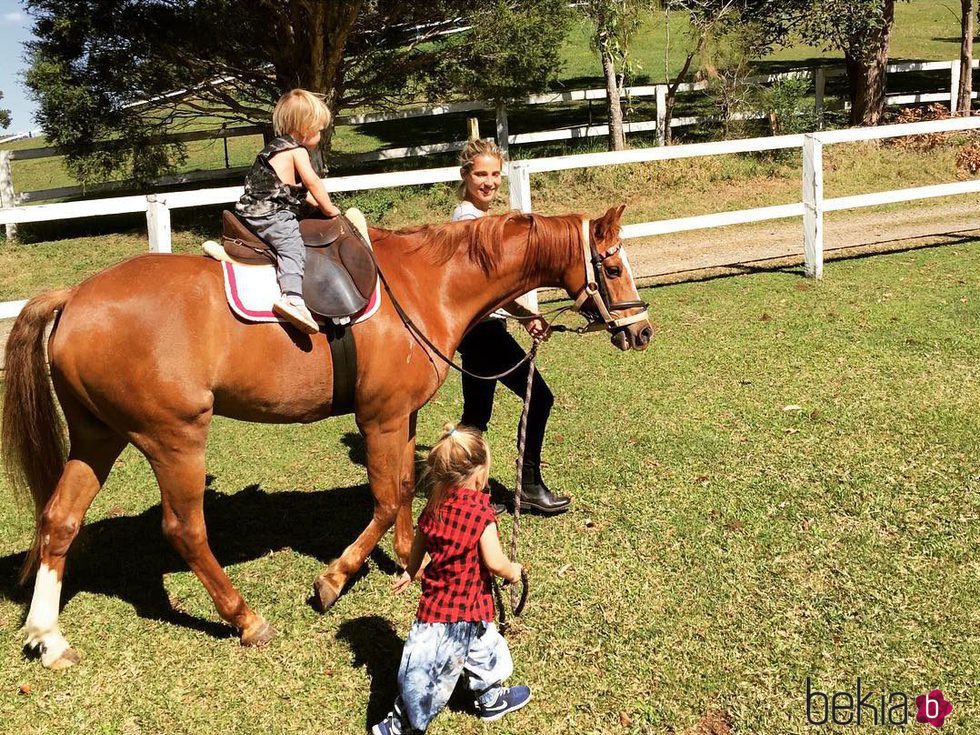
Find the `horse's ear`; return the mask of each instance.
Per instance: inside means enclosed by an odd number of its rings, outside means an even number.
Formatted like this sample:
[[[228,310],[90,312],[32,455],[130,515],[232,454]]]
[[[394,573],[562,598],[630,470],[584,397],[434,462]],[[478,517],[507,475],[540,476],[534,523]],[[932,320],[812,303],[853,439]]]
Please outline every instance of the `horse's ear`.
[[[595,222],[595,236],[597,242],[603,242],[606,238],[614,229],[618,228],[624,210],[626,205],[622,204],[617,207],[612,207],[608,209],[604,215]]]

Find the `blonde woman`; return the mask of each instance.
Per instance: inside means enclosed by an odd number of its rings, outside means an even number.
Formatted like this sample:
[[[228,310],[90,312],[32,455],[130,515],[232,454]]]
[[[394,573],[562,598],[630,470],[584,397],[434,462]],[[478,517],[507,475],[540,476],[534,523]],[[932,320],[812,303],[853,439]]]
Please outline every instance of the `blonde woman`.
[[[553,404],[553,394],[540,373],[535,371],[529,408],[523,473],[524,482],[519,494],[522,510],[530,510],[549,515],[565,512],[571,504],[571,498],[553,493],[545,484],[541,472],[541,456],[548,418]],[[459,157],[461,181],[457,191],[460,201],[452,215],[452,221],[473,220],[488,214],[499,190],[504,156],[493,141],[476,139],[468,142]],[[477,324],[464,338],[459,348],[463,368],[478,375],[498,374],[518,363],[527,354],[514,338],[508,333],[503,315],[496,313]],[[492,414],[496,382],[474,378],[463,374],[462,382],[464,404],[461,424],[486,432]],[[523,401],[529,367],[526,363],[500,381]],[[547,339],[547,323],[540,316],[522,322],[532,337]],[[506,306],[505,310],[517,316],[534,316],[533,312],[518,300]],[[499,513],[505,510],[500,506],[494,506]]]
[[[244,192],[236,206],[236,212],[257,235],[270,246],[276,256],[276,265],[281,297],[273,306],[273,311],[305,333],[314,334],[319,330],[302,297],[302,282],[305,263],[305,248],[299,229],[298,211],[305,204],[318,208],[327,218],[339,215],[340,211],[332,202],[322,181],[313,169],[310,153],[319,143],[322,130],[330,125],[330,112],[321,98],[303,89],[294,89],[281,97],[275,106],[272,119],[275,137],[260,151],[247,175]]]

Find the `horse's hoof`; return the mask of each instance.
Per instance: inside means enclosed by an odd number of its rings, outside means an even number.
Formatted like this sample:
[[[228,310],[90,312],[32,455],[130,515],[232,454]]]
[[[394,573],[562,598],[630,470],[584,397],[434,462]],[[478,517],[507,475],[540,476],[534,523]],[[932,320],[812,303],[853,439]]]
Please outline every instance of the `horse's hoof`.
[[[68,648],[56,659],[46,667],[54,671],[66,669],[80,662],[81,658],[78,652],[72,648]]]
[[[275,628],[266,621],[262,621],[261,625],[257,626],[253,631],[243,632],[241,636],[241,645],[249,647],[263,647],[272,641],[278,634]]]
[[[335,603],[340,595],[340,590],[334,589],[332,585],[323,577],[319,577],[314,584],[313,599],[314,607],[321,613],[326,613]]]

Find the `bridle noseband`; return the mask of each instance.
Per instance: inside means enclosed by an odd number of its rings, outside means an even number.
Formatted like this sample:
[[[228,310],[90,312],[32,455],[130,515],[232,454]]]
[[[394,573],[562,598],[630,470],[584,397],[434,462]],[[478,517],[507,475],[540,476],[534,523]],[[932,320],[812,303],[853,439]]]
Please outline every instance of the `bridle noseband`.
[[[590,322],[590,326],[607,329],[611,332],[617,332],[634,323],[648,319],[648,303],[641,300],[612,303],[602,264],[605,260],[619,252],[623,248],[621,240],[605,251],[599,253],[591,240],[589,221],[586,217],[582,219],[582,240],[585,271],[585,284],[575,298],[575,308]],[[643,311],[627,316],[615,317],[612,313],[638,308]],[[594,311],[586,307],[590,301]]]

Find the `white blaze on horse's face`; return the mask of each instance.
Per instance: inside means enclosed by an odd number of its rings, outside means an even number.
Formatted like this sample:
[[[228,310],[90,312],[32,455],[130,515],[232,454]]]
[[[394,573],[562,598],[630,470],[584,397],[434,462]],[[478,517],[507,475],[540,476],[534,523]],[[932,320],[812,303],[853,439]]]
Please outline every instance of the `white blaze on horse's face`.
[[[618,348],[625,351],[630,349],[643,350],[647,348],[653,335],[653,328],[646,316],[646,305],[640,300],[633,273],[624,244],[619,235],[621,218],[625,205],[607,211],[603,217],[593,223],[591,230],[592,242],[599,259],[595,275],[608,302],[606,306],[616,323],[609,327],[612,332],[612,343]],[[617,305],[623,305],[623,309],[616,309]],[[603,292],[596,295],[602,299]]]
[[[62,584],[55,571],[42,562],[37,573],[34,592],[30,609],[24,628],[26,636],[25,646],[39,649],[42,663],[45,667],[49,667],[61,658],[69,648],[69,644],[59,630],[58,623],[61,589]]]

